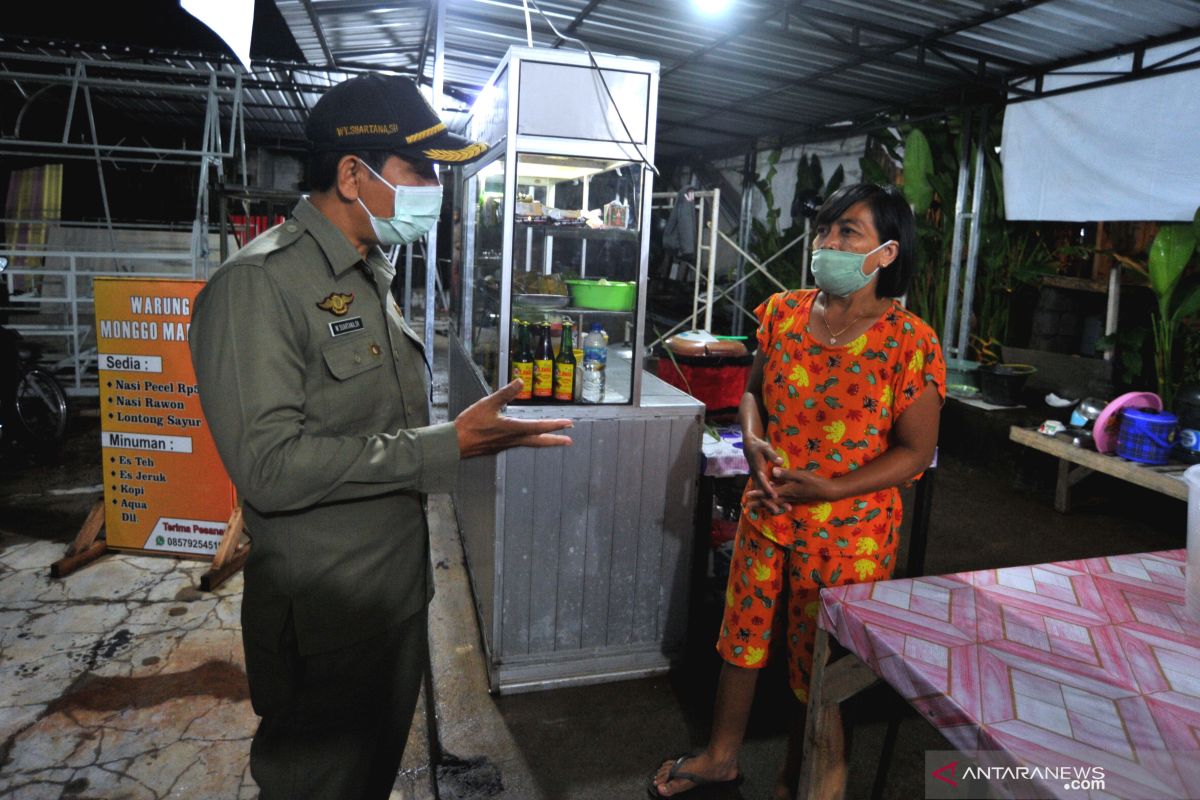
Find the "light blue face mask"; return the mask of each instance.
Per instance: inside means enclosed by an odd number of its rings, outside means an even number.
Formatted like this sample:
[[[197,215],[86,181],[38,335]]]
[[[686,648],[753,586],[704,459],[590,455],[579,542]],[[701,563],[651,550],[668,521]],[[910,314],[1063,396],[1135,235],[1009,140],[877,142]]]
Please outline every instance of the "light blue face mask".
[[[878,273],[878,268],[869,275],[863,274],[862,267],[867,258],[892,242],[888,240],[876,248],[866,253],[858,253],[829,249],[818,249],[813,252],[810,264],[811,271],[816,284],[822,290],[834,296],[844,297],[854,293],[868,284]]]
[[[421,238],[429,231],[439,218],[442,206],[443,186],[394,186],[363,162],[359,161],[378,179],[394,190],[394,207],[393,216],[385,218],[373,216],[359,197],[358,202],[367,213],[379,244],[386,246],[406,244]]]

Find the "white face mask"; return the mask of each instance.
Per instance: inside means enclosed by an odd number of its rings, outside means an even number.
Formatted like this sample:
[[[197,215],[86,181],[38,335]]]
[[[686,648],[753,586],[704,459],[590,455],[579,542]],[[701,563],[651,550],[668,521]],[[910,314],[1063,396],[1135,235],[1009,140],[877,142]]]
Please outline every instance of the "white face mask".
[[[358,202],[368,214],[372,228],[380,244],[386,246],[406,244],[414,241],[425,235],[437,221],[441,212],[443,192],[442,186],[393,186],[364,162],[360,161],[373,175],[394,191],[394,207],[392,216],[384,218],[373,216],[359,197]]]

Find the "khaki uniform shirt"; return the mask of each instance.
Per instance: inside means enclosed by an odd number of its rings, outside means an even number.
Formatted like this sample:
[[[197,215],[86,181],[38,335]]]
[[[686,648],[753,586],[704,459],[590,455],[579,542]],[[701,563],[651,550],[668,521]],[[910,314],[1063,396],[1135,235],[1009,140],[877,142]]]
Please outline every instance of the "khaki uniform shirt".
[[[429,425],[427,368],[419,339],[405,322],[389,291],[394,271],[376,248],[365,262],[340,230],[306,199],[297,204],[290,219],[256,238],[221,266],[197,298],[189,337],[203,409],[222,459],[238,491],[252,544],[246,567],[242,618],[244,635],[262,647],[275,648],[288,614],[292,615],[301,652],[307,654],[340,648],[367,638],[421,610],[433,593],[423,494],[451,490],[460,457],[454,424]]]

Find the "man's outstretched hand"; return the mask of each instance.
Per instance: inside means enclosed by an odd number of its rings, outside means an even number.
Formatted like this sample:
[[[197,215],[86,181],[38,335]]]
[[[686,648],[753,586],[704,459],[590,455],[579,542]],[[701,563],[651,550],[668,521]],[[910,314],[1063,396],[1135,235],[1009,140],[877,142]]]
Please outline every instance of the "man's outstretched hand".
[[[517,379],[493,393],[479,400],[460,413],[454,421],[458,438],[460,457],[465,458],[492,454],[514,447],[548,447],[570,445],[572,440],[567,436],[554,433],[574,426],[570,419],[533,420],[517,419],[504,416],[501,412],[504,406],[515,398],[523,383]]]

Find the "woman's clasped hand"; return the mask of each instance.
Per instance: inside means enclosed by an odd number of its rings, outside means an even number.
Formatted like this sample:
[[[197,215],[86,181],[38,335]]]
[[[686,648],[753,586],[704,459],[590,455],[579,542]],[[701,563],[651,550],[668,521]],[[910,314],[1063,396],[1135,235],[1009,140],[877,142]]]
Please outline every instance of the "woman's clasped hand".
[[[770,515],[790,512],[795,505],[818,503],[837,499],[834,489],[834,480],[806,470],[792,470],[776,466],[769,472],[767,488],[750,489],[745,495],[747,509],[765,509]]]

